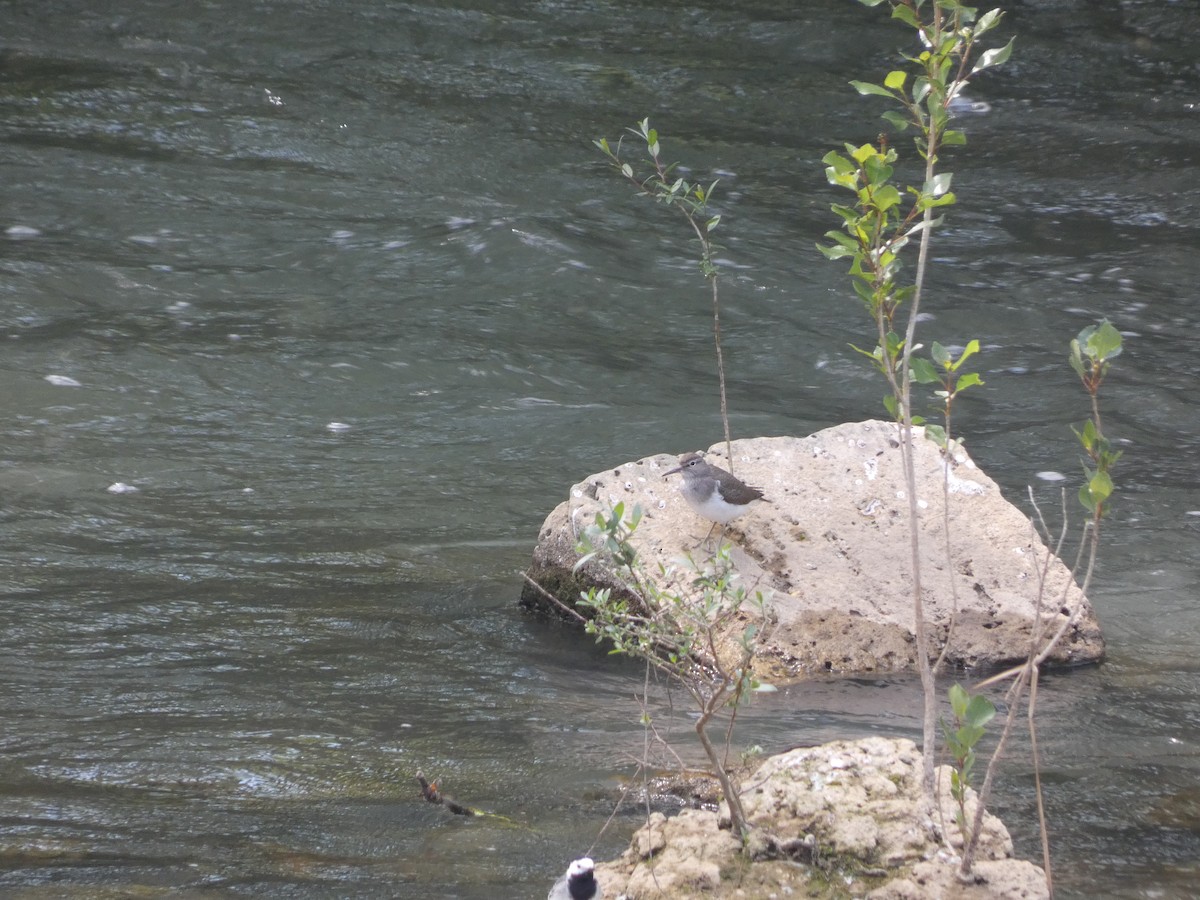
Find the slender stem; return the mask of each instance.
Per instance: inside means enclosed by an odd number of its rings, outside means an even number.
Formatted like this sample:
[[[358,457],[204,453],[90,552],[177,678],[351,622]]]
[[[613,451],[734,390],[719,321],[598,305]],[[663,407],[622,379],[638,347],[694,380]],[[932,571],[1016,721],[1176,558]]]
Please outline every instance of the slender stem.
[[[1038,669],[1034,666],[1029,686],[1029,698],[1027,718],[1031,744],[1031,757],[1034,769],[1035,789],[1043,855],[1043,868],[1050,900],[1053,900],[1054,891],[1053,886],[1052,863],[1047,823],[1040,771],[1040,753],[1038,744],[1035,713],[1037,700]]]
[[[977,843],[982,832],[983,815],[989,801],[993,782],[1009,735],[1018,715],[1024,688],[1036,675],[1035,653],[1044,632],[1042,625],[1046,583],[1050,566],[1065,540],[1069,526],[1064,510],[1064,520],[1054,555],[1048,553],[1037,570],[1037,588],[1033,621],[1026,661],[1020,666],[994,678],[999,679],[1013,674],[1017,676],[1007,695],[1008,712],[1000,739],[989,761],[983,782],[979,789],[976,814],[968,837],[964,834],[964,846],[960,870],[966,876],[970,871]],[[1044,530],[1045,523],[1031,490],[1030,499]]]
[[[712,259],[712,245],[707,235],[707,230],[685,206],[679,206],[696,235],[702,249],[702,264],[706,278],[710,281],[712,292],[714,340],[715,344],[718,372],[720,408],[726,447],[726,458],[730,471],[733,471],[734,463],[731,447],[731,435],[728,412],[725,372],[721,335],[719,304],[718,274]],[[664,172],[659,179],[664,180]]]
[[[984,781],[979,791],[978,806],[972,830],[972,837],[965,847],[960,869],[964,875],[969,873],[982,825],[982,816],[988,802],[994,777],[1025,690],[1029,687],[1028,716],[1034,749],[1035,775],[1039,762],[1036,747],[1036,737],[1032,729],[1036,706],[1036,683],[1041,664],[1053,653],[1068,629],[1075,623],[1085,607],[1086,594],[1091,582],[1099,549],[1099,509],[1084,526],[1085,540],[1081,542],[1079,553],[1072,569],[1072,576],[1079,572],[1081,564],[1085,566],[1084,576],[1078,588],[1078,600],[1071,612],[1039,650],[1038,645],[1043,638],[1042,613],[1046,576],[1051,559],[1049,552],[1039,574],[1038,604],[1036,608],[1029,655],[1008,695],[1009,712],[1003,732],[989,762]],[[1042,827],[1043,853],[1046,863],[1045,873],[1048,891],[1053,895],[1052,875],[1049,866],[1049,851],[1044,818],[1040,818]],[[1063,608],[1074,582],[1073,576],[1056,608]],[[1039,775],[1036,780],[1040,817],[1044,816]],[[1068,525],[1064,517],[1064,536]]]
[[[719,310],[717,277],[715,273],[709,277],[712,285],[714,334],[719,380],[720,407],[726,446],[726,460],[732,473],[734,466],[734,461],[731,448],[731,437],[726,388],[725,370],[723,356]]]
[[[901,434],[902,457],[908,499],[912,566],[914,623],[919,670],[925,700],[923,722],[923,782],[927,797],[934,797],[935,784],[934,780],[937,713],[936,683],[929,657],[928,636],[926,632],[922,591],[919,525],[919,510],[916,492],[911,396],[911,361],[928,257],[933,210],[928,206],[924,212],[917,263],[914,292],[909,310],[900,374]],[[926,183],[932,180],[935,170],[936,131],[930,130],[927,142],[926,167]]]
[[[950,504],[950,467],[953,459],[952,404],[950,386],[946,385],[948,394],[945,405],[944,418],[945,440],[943,481],[943,515],[944,549],[947,565],[952,567],[954,558],[952,552]],[[950,619],[942,649],[932,667],[935,676],[948,656],[958,615],[959,601],[956,578],[949,578],[952,604]]]
[[[730,810],[731,828],[740,841],[744,838],[747,824],[739,793],[733,784],[728,772],[722,764],[720,755],[708,736],[707,727],[710,720],[723,701],[728,690],[727,685],[721,685],[702,706],[702,713],[695,726],[695,730],[705,752],[712,764]]]

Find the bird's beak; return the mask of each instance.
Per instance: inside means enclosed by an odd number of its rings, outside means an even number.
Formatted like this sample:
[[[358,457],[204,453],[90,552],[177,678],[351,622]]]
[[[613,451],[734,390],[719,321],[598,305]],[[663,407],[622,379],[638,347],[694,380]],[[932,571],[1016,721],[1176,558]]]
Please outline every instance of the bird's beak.
[[[678,466],[664,473],[662,477],[664,478],[672,474],[675,474],[683,471],[683,466]]]

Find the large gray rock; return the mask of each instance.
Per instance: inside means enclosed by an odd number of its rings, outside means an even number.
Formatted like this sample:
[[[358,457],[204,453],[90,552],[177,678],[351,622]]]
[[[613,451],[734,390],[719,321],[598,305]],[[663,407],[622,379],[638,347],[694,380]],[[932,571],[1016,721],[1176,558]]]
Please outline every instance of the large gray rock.
[[[778,678],[816,672],[857,673],[916,669],[908,508],[896,425],[868,420],[832,427],[806,438],[778,437],[734,441],[732,467],[724,457],[724,444],[714,445],[706,457],[764,492],[768,502],[758,502],[726,531],[743,582],[767,591],[773,620],[764,631],[758,663],[761,675]],[[948,660],[957,666],[994,668],[1024,659],[1039,610],[1048,633],[1083,606],[1050,662],[1066,665],[1100,660],[1104,641],[1092,609],[1062,561],[1052,556],[1034,532],[1027,514],[1004,500],[996,484],[959,449],[950,470],[946,494],[942,453],[918,432],[914,439],[925,620],[936,649],[949,640]],[[574,572],[579,534],[618,502],[645,512],[632,542],[649,570],[689,552],[699,561],[712,550],[700,545],[711,524],[697,516],[679,494],[679,475],[664,481],[663,474],[678,463],[676,457],[658,454],[596,474],[571,487],[568,498],[551,512],[541,529],[528,576],[564,603],[573,606],[586,588],[620,583],[598,562]],[[527,585],[521,601],[529,606],[550,607],[541,592]],[[950,558],[946,552],[946,500],[949,507]]]

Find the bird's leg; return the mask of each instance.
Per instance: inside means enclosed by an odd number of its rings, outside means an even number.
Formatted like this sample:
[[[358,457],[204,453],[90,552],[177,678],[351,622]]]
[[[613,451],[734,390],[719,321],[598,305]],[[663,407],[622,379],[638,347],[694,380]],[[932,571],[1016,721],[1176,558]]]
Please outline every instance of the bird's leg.
[[[723,541],[728,528],[727,524],[722,524],[720,530],[718,534],[717,545],[717,549],[719,550]]]

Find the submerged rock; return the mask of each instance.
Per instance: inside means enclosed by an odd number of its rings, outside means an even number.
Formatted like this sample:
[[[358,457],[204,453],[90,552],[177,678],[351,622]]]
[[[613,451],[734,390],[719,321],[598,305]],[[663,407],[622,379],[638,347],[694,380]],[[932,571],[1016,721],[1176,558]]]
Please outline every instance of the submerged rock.
[[[717,813],[690,809],[670,818],[655,812],[633,838],[629,848],[619,859],[596,866],[606,895],[638,900],[653,898],[762,898],[787,896],[866,897],[878,900],[921,898],[1037,898],[1048,896],[1043,871],[1032,863],[1014,858],[1011,840],[1001,821],[986,813],[972,875],[964,880],[958,875],[962,838],[955,820],[957,805],[949,794],[949,767],[938,768],[940,809],[931,812],[921,794],[921,754],[910,740],[873,738],[795,749],[768,759],[743,784],[743,804],[753,829],[745,852]],[[968,789],[967,817],[974,817],[976,798]]]
[[[724,457],[724,444],[714,446],[706,458],[764,491],[767,502],[757,502],[725,532],[743,583],[768,593],[770,614],[760,637],[759,674],[767,678],[798,677],[811,672],[860,673],[916,669],[909,519],[897,427],[890,422],[870,421],[839,425],[805,438],[781,437],[734,441],[732,466]],[[1064,564],[1045,548],[1025,513],[1003,499],[997,485],[959,449],[947,474],[941,451],[917,431],[914,456],[920,508],[920,550],[925,619],[936,650],[948,642],[947,661],[961,667],[998,667],[1024,659],[1036,621],[1050,633],[1082,606],[1050,662],[1064,665],[1099,661],[1105,645],[1094,612]],[[543,524],[528,574],[533,581],[571,607],[589,586],[621,586],[612,573],[596,561],[575,572],[578,539],[583,530],[620,501],[645,513],[632,541],[649,572],[688,553],[702,561],[717,538],[700,547],[711,523],[697,516],[663,474],[677,465],[677,458],[663,454],[621,465],[576,484]],[[521,602],[534,607],[550,607],[539,590],[527,585]],[[948,528],[951,558],[945,554]]]

